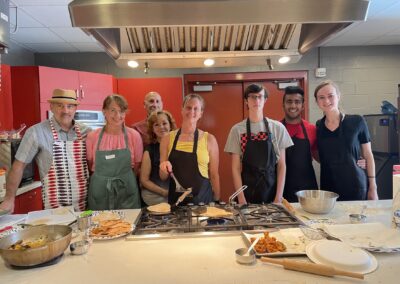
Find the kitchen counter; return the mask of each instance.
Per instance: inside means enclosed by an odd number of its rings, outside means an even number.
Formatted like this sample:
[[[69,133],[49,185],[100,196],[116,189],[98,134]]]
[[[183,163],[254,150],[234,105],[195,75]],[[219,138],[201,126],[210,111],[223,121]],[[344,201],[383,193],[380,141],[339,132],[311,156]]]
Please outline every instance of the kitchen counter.
[[[60,262],[55,265],[39,268],[20,270],[15,270],[8,267],[0,260],[0,283],[41,283],[94,283],[98,284],[107,283],[189,283],[193,284],[226,283],[268,283],[273,282],[284,283],[398,283],[398,270],[400,266],[400,253],[374,253],[380,265],[375,272],[366,275],[364,281],[343,277],[336,277],[332,278],[286,270],[279,266],[258,262],[249,266],[238,264],[235,260],[234,249],[245,246],[241,236],[225,236],[220,237],[185,238],[177,239],[143,240],[130,241],[123,239],[105,241],[95,241],[87,254],[80,256],[74,256],[67,250]],[[368,217],[368,222],[380,221],[390,227],[391,221],[391,200],[383,201],[351,202],[338,202],[331,213],[326,215],[315,215],[307,213],[300,209],[296,209],[296,215],[302,218],[306,217],[314,219],[323,218],[331,218],[340,223],[348,223],[348,214],[361,210],[363,204],[369,205],[365,212]],[[137,215],[139,210],[129,210],[127,214],[132,221]],[[295,257],[306,262],[306,257]]]
[[[24,193],[28,192],[41,186],[43,184],[39,181],[35,181],[33,182],[28,184],[21,187],[17,189],[17,193],[16,196],[18,196]],[[0,203],[4,200],[4,196],[2,197],[0,197]]]

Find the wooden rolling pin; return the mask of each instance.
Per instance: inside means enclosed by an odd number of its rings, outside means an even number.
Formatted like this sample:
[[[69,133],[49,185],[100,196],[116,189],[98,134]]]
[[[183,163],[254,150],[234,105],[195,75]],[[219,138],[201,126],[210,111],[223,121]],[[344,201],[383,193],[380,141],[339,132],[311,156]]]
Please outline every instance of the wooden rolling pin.
[[[295,209],[284,197],[282,200],[282,204],[290,213],[294,214],[295,210]]]
[[[278,259],[265,257],[261,257],[261,261],[264,262],[282,265],[286,269],[309,273],[326,276],[332,277],[336,275],[351,277],[353,278],[364,279],[364,275],[360,273],[356,273],[342,270],[336,269],[330,266],[325,265],[306,262],[286,259]]]

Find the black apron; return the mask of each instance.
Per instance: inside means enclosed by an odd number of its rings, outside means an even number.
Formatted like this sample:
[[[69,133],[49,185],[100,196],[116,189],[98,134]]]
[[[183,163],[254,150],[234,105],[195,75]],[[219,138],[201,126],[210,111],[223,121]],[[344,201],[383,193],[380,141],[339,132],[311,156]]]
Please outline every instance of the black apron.
[[[305,139],[301,139],[297,137],[291,137],[294,145],[286,149],[286,174],[285,185],[283,195],[289,202],[297,202],[298,200],[296,193],[297,191],[309,189],[318,189],[318,186],[312,162],[311,145],[303,122],[301,122],[301,126]],[[286,126],[284,119],[282,123]]]
[[[353,156],[350,147],[350,143],[346,143],[346,138],[343,133],[342,120],[342,113],[340,116],[340,121],[338,129],[338,135],[334,137],[321,137],[326,117],[323,117],[317,124],[317,140],[321,165],[321,189],[335,192],[339,194],[338,200],[346,201],[347,200],[365,200],[367,197],[367,174],[357,165],[357,161]]]
[[[188,197],[181,204],[193,203],[196,204],[203,202],[207,204],[213,201],[213,194],[211,184],[209,179],[203,177],[200,172],[199,169],[197,157],[198,135],[198,130],[196,129],[194,133],[193,151],[190,153],[176,150],[177,143],[182,129],[179,129],[174,140],[172,148],[168,158],[173,167],[173,173],[181,185],[185,188],[192,188],[193,197]],[[174,204],[182,193],[175,192],[176,187],[173,179],[170,179],[168,201],[170,204]]]
[[[266,127],[267,140],[251,140],[250,120],[248,118],[246,123],[247,133],[247,142],[244,151],[242,162],[242,171],[241,175],[242,179],[242,184],[248,186],[244,193],[247,203],[269,203],[274,200],[276,193],[276,182],[277,178],[276,165],[277,160],[272,141],[272,138],[269,129],[267,120],[264,118],[265,127]]]

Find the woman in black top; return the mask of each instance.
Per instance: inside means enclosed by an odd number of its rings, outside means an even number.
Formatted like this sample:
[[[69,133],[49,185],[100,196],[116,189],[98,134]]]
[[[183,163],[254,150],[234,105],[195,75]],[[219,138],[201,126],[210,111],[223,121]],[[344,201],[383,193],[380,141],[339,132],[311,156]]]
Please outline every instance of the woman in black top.
[[[324,117],[317,122],[317,139],[319,155],[321,167],[321,189],[335,192],[339,194],[339,200],[374,200],[378,199],[377,190],[375,179],[375,165],[373,155],[371,149],[370,137],[366,123],[362,116],[358,115],[346,115],[339,110],[340,92],[336,84],[331,81],[324,81],[315,89],[314,96],[319,107],[324,113]],[[357,165],[357,161],[361,156],[365,158],[367,166],[366,172]]]
[[[144,151],[141,167],[140,180],[142,187],[142,197],[145,203],[149,206],[161,203],[167,201],[169,184],[169,180],[161,180],[159,174],[160,152],[160,141],[162,137],[169,133],[169,131],[176,129],[175,121],[170,113],[166,111],[155,111],[147,118],[148,132],[151,142],[149,145],[147,145]]]

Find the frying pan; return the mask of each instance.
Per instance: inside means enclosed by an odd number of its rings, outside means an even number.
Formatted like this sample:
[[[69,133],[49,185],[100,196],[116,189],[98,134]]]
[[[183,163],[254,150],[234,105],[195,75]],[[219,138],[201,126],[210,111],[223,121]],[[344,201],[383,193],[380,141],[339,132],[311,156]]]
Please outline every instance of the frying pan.
[[[5,262],[11,265],[18,266],[32,266],[47,262],[61,255],[68,246],[71,240],[72,230],[69,226],[61,225],[43,225],[41,226],[36,226],[30,227],[24,230],[15,232],[1,239],[0,240],[0,254]],[[48,241],[44,246],[22,250],[7,249],[13,244],[20,240],[35,239],[41,236],[47,236]]]

